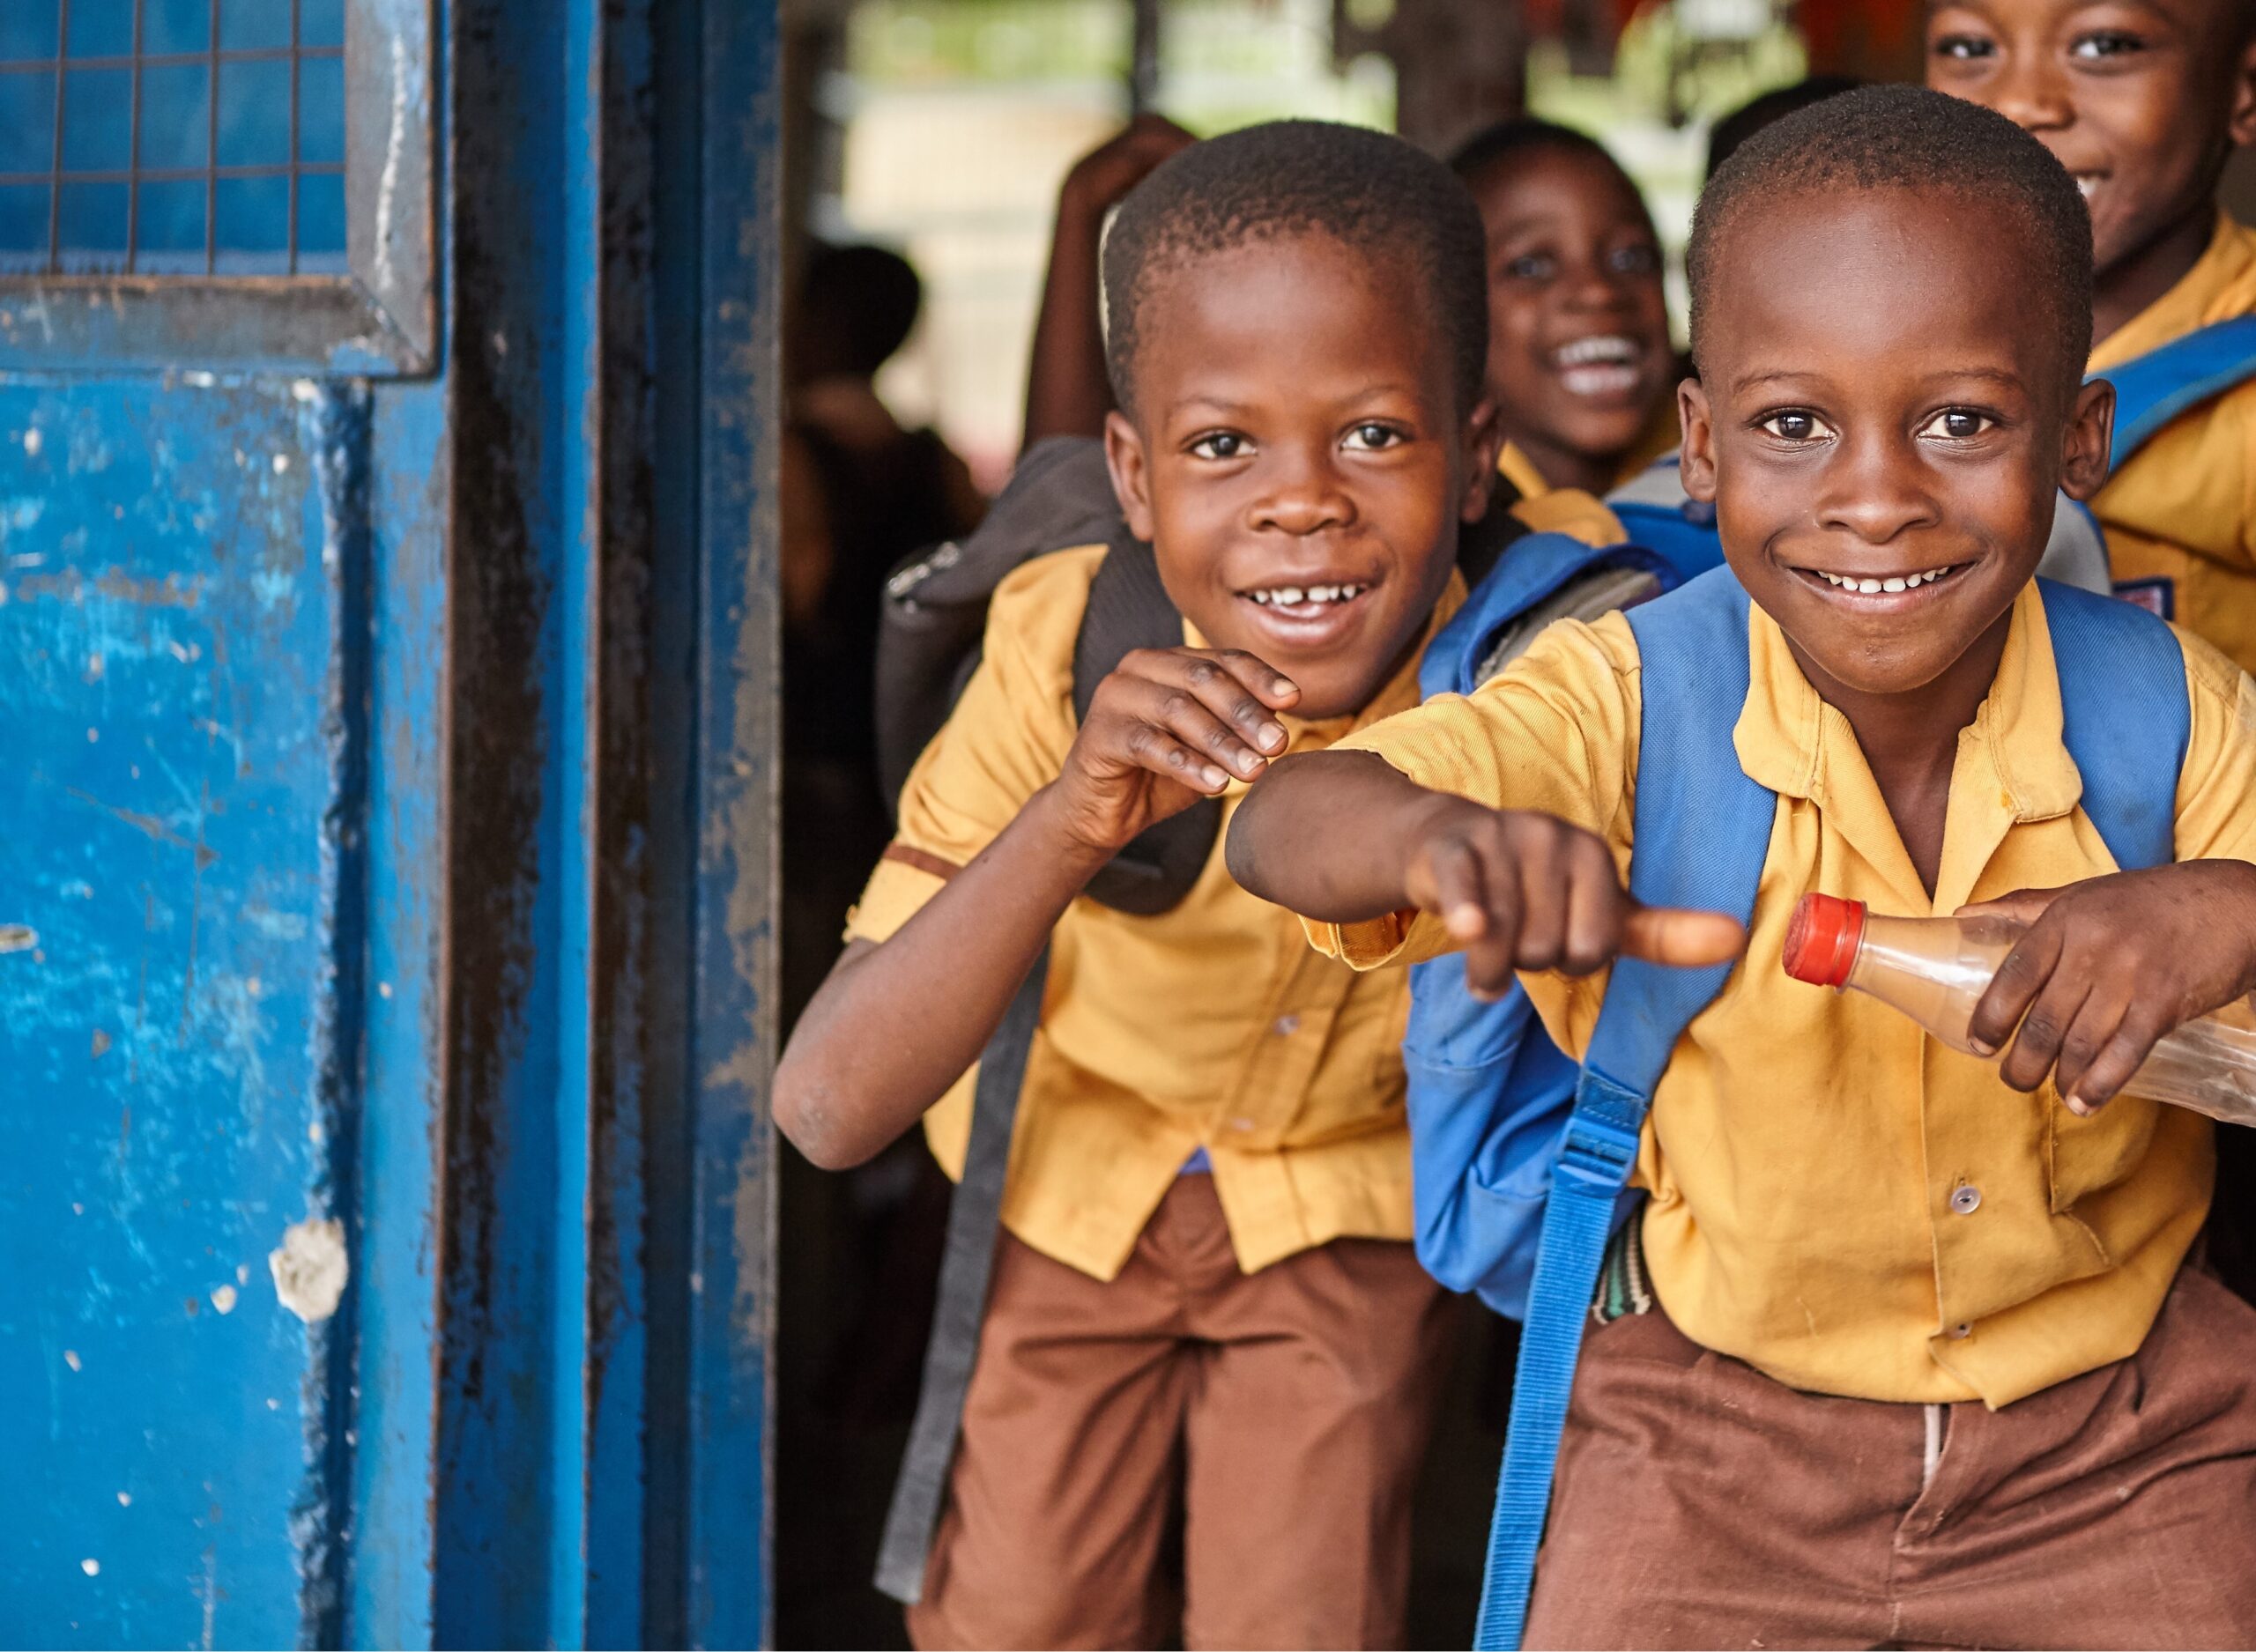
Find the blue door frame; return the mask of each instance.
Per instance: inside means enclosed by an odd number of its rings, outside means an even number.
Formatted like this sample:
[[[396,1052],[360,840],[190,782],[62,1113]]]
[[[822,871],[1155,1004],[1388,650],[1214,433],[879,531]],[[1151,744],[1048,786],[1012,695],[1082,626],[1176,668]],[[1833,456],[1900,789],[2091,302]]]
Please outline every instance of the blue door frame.
[[[0,1441],[25,1489],[0,1515],[0,1641],[72,1644],[741,1646],[766,1637],[775,751],[776,0],[347,0],[353,273],[323,284],[0,275],[0,1066],[19,1086],[0,1117],[0,1265],[26,1285],[0,1305]]]

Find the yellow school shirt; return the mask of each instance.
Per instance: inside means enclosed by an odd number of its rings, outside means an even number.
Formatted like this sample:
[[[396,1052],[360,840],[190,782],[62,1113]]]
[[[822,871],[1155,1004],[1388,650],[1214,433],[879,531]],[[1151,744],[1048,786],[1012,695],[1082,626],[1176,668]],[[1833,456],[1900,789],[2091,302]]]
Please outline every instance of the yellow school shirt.
[[[2114,578],[2135,595],[2224,650],[2245,669],[2256,670],[2256,381],[2247,382],[2177,419],[2126,462],[2091,503],[2105,530]],[[2180,281],[2093,352],[2089,370],[2097,376],[2203,326],[2256,311],[2256,231],[2221,214],[2208,251]]]
[[[1596,504],[1592,496],[1577,490],[1553,487],[1525,452],[1508,440],[1499,448],[1496,470],[1518,497],[1513,511],[1539,532],[1555,526],[1542,513],[1545,504],[1554,500]],[[1660,402],[1613,482],[1615,487],[1628,483],[1660,457],[1677,449],[1682,438],[1673,394]],[[1537,514],[1531,515],[1522,506],[1534,506]],[[1556,530],[1577,531],[1562,522]]]
[[[2085,1120],[2063,1108],[2050,1087],[2026,1097],[1879,1002],[1793,982],[1781,969],[1785,930],[1799,897],[1813,890],[1862,900],[1880,913],[1947,915],[1961,904],[2114,870],[2104,844],[2078,806],[2082,780],[2062,743],[2060,700],[2042,598],[2034,584],[2018,598],[1993,691],[1958,743],[1945,848],[1933,897],[1923,890],[1848,722],[1802,677],[1777,625],[1757,607],[1750,624],[1750,688],[1733,736],[1742,768],[1778,796],[1747,956],[1716,1001],[1690,1025],[1657,1090],[1634,1180],[1651,1192],[1642,1236],[1657,1297],[1688,1337],[1799,1389],[1886,1401],[2007,1403],[2134,1352],[2206,1215],[2215,1169],[2212,1125],[2198,1115],[2125,1096]],[[1549,811],[1604,836],[1627,874],[1637,759],[1640,676],[1634,633],[1621,616],[1553,626],[1518,663],[1469,698],[1443,697],[1341,743],[1377,752],[1418,782],[1495,806]],[[2256,687],[2213,649],[2181,632],[2191,700],[2191,742],[2175,801],[2178,856],[2256,859]],[[1429,917],[1405,915],[1362,925],[1308,925],[1318,946],[1366,967],[1449,951],[1447,934]],[[1544,1025],[1571,1054],[1587,1048],[1606,978],[1525,977]],[[1979,1192],[1970,1213],[1953,1207],[1962,1186]]]
[[[1165,915],[1138,918],[1077,899],[1055,930],[1043,1011],[1021,1092],[1002,1220],[1027,1245],[1100,1279],[1114,1278],[1187,1159],[1204,1145],[1240,1265],[1248,1272],[1339,1236],[1406,1240],[1414,1233],[1400,1044],[1408,1011],[1406,977],[1362,976],[1309,951],[1293,916],[1246,893],[1228,876],[1221,840],[1185,901]],[[1002,831],[1035,791],[1058,776],[1077,729],[1072,702],[1072,649],[1102,546],[1044,555],[1011,574],[994,594],[982,660],[949,720],[906,782],[897,835],[850,921],[848,937],[882,942]],[[1358,719],[1286,722],[1293,752],[1317,749],[1418,699],[1414,655]],[[950,1176],[960,1176],[969,1125],[973,1074],[968,1072],[926,1115],[927,1142]],[[1463,585],[1454,575],[1435,624],[1462,603]],[[1225,821],[1244,789],[1236,784],[1224,802]]]

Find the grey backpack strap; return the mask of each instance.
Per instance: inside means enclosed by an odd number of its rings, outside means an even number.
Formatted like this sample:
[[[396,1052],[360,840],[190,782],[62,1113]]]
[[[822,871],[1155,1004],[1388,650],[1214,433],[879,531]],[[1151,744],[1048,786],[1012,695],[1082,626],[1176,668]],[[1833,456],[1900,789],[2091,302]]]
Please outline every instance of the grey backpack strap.
[[[1032,1040],[1041,1017],[1049,960],[1046,946],[1018,989],[982,1055],[975,1085],[970,1129],[960,1182],[950,1202],[934,1315],[909,1441],[894,1492],[880,1545],[874,1581],[879,1590],[907,1605],[920,1601],[931,1545],[946,1495],[988,1297],[1016,1112]]]

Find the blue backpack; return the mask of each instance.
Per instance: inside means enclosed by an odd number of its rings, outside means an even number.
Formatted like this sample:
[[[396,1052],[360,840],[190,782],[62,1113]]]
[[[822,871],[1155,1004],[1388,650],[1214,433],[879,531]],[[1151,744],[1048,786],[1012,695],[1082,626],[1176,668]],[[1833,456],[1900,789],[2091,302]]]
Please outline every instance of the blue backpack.
[[[1419,1255],[1439,1278],[1525,1322],[1475,1645],[1484,1648],[1518,1646],[1581,1339],[1607,1240],[1633,1206],[1626,1189],[1653,1091],[1683,1030],[1720,993],[1733,967],[1677,971],[1625,959],[1615,963],[1585,1062],[1578,1067],[1548,1043],[1520,992],[1498,1005],[1477,1005],[1465,990],[1461,962],[1452,957],[1419,967],[1408,1043]],[[1750,922],[1777,800],[1740,770],[1732,736],[1748,689],[1747,593],[1720,567],[1628,614],[1641,654],[1642,714],[1629,891],[1645,904],[1719,910]],[[2167,626],[2137,608],[2047,581],[2043,594],[2062,688],[2065,742],[2084,780],[2082,806],[2122,868],[2172,861],[2175,790],[2190,728],[2183,655]],[[1429,659],[1429,684],[1447,687],[1448,664]]]

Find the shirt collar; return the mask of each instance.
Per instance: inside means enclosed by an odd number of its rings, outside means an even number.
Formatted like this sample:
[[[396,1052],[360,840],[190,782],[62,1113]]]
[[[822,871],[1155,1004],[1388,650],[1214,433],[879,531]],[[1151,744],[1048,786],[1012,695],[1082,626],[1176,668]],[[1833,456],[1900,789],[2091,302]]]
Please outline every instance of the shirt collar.
[[[1552,488],[1528,456],[1513,443],[1508,441],[1499,449],[1496,469],[1499,474],[1522,500],[1539,499],[1550,492]]]
[[[2221,211],[2209,244],[2200,259],[2177,283],[2096,348],[2089,358],[2089,372],[2099,375],[2162,346],[2204,325],[2246,313],[2256,301],[2256,233]]]

